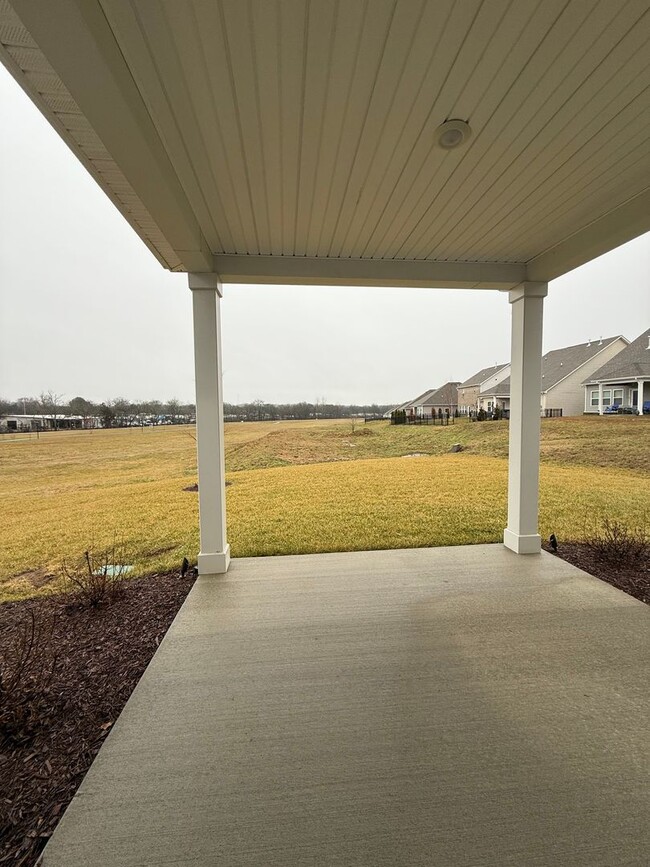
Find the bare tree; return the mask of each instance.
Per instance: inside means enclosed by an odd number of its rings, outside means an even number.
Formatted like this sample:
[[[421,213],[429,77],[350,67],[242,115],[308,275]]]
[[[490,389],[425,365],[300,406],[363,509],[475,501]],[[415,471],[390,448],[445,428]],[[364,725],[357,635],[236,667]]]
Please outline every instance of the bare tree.
[[[176,420],[179,414],[180,406],[180,401],[175,398],[171,398],[168,402],[166,407],[167,413],[170,417],[173,424]]]
[[[51,415],[54,423],[54,429],[58,430],[58,424],[57,420],[58,416],[58,410],[60,407],[62,402],[63,396],[52,391],[41,392],[39,400],[41,411],[42,409],[43,414]]]

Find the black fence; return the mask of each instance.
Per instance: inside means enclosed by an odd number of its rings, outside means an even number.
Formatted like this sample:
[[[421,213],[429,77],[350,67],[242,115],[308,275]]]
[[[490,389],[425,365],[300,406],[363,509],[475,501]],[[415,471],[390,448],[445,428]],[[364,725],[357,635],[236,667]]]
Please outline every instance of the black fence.
[[[450,424],[455,424],[455,417],[453,414],[443,413],[442,415],[426,416],[411,416],[398,412],[391,414],[391,424],[400,425],[421,425],[446,426]]]

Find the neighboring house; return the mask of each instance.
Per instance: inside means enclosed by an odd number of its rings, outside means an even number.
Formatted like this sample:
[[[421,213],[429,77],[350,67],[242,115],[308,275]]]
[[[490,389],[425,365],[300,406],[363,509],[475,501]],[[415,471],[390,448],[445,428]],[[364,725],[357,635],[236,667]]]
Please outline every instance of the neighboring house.
[[[447,382],[441,387],[429,393],[422,402],[421,407],[421,415],[425,417],[430,417],[438,414],[440,410],[444,414],[454,415],[458,407],[458,390],[459,382]]]
[[[406,411],[412,402],[408,401],[390,409],[383,414],[383,417],[388,419],[392,417],[393,413],[403,410]]]
[[[421,418],[426,416],[430,416],[431,414],[427,407],[427,402],[431,396],[435,394],[438,389],[434,388],[429,390],[415,398],[412,403],[414,415]]]
[[[583,378],[584,388],[584,412],[603,414],[610,407],[621,406],[632,406],[642,413],[644,403],[650,404],[650,329],[647,330],[599,368]]]
[[[481,391],[496,385],[508,376],[510,372],[510,364],[498,364],[482,369],[457,387],[457,402],[460,415],[470,415],[478,409],[478,398]]]
[[[409,418],[412,418],[423,415],[423,404],[425,400],[437,390],[435,389],[429,389],[415,398],[395,407],[384,414],[384,417],[390,418],[395,411],[404,411]]]
[[[628,342],[623,336],[615,336],[559,349],[548,352],[542,357],[542,371],[540,401],[540,411],[542,415],[554,415],[571,416],[582,415],[584,410],[584,381],[606,363],[614,359],[628,347]],[[509,411],[510,405],[510,376],[500,383],[480,392],[478,399],[479,407],[490,413],[497,407]]]

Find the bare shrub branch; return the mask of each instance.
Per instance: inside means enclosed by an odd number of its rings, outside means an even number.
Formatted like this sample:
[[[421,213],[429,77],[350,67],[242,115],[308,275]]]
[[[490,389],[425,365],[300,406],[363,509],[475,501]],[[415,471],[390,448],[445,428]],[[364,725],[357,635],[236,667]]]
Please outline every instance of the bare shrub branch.
[[[650,536],[645,522],[636,526],[629,526],[617,520],[606,516],[586,534],[585,544],[592,552],[595,559],[601,562],[613,564],[632,565],[636,563],[650,552]]]
[[[57,665],[57,657],[52,648],[52,641],[57,619],[54,615],[37,614],[30,607],[16,636],[0,657],[0,742],[7,739],[17,742],[28,740],[39,722]]]
[[[62,571],[72,593],[80,603],[96,608],[109,603],[123,593],[123,581],[132,567],[127,563],[128,555],[124,542],[114,538],[112,545],[101,551],[85,551],[83,557],[74,563],[62,563]]]

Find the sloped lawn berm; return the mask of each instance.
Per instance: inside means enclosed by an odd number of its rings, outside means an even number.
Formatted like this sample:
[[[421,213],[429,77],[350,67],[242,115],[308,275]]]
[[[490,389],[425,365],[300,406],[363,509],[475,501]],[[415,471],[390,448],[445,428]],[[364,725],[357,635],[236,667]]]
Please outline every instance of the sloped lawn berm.
[[[69,595],[53,596],[0,605],[0,661],[5,682],[0,688],[0,722],[0,863],[23,867],[34,865],[110,730],[156,650],[194,582],[194,577],[179,578],[178,573],[153,575],[124,582],[124,591],[97,609],[75,603]],[[36,623],[36,645],[26,664],[39,688],[22,701],[14,694],[7,696],[8,676],[16,673],[16,647],[24,649],[34,633]]]

